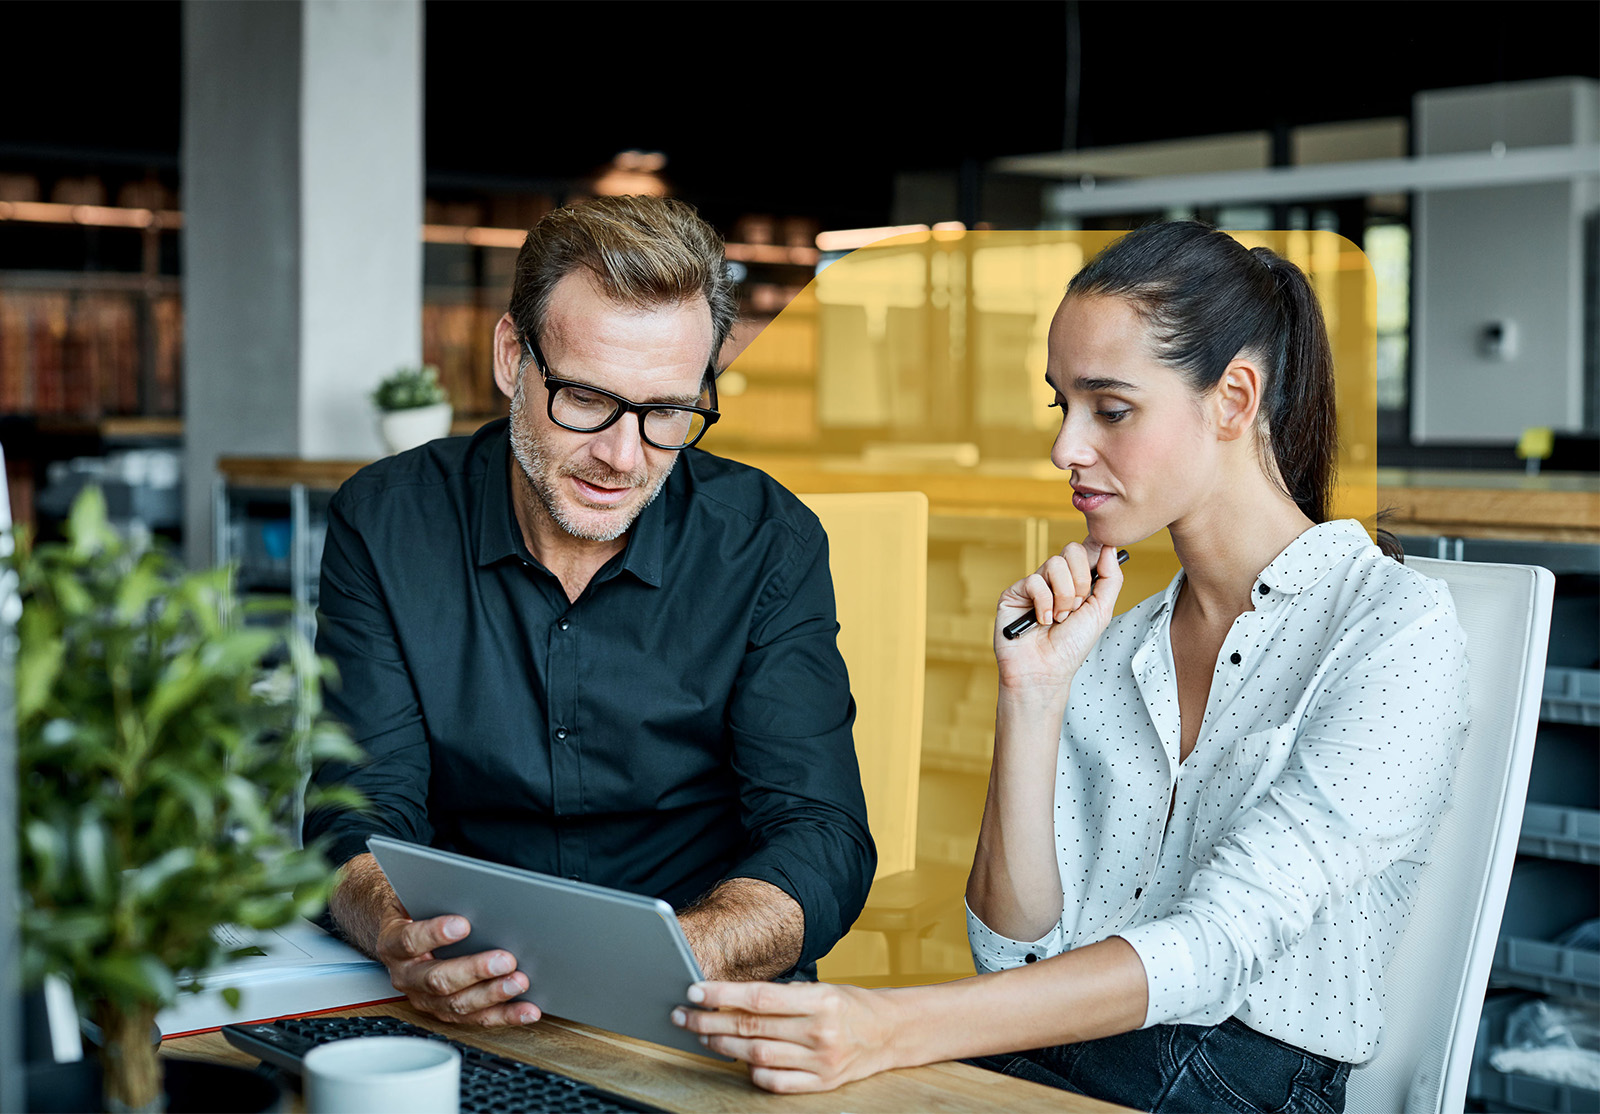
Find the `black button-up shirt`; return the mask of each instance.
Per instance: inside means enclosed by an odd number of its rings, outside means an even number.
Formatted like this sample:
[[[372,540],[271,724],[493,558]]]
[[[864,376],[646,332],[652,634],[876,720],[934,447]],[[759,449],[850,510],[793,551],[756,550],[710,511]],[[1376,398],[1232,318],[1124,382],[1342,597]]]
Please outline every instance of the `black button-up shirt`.
[[[471,437],[443,440],[362,469],[330,501],[316,644],[340,669],[325,701],[371,758],[366,766],[323,771],[362,790],[375,807],[368,814],[308,815],[306,837],[328,834],[336,864],[362,852],[368,835],[379,833],[530,869],[657,896],[681,909],[726,877],[760,878],[789,893],[804,910],[803,968],[828,951],[860,913],[876,863],[851,736],[855,710],[840,654],[825,535],[813,513],[764,473],[695,449],[683,451],[658,498],[643,511],[626,535],[626,548],[601,567],[575,603],[528,551],[514,517],[507,423],[500,419]]]

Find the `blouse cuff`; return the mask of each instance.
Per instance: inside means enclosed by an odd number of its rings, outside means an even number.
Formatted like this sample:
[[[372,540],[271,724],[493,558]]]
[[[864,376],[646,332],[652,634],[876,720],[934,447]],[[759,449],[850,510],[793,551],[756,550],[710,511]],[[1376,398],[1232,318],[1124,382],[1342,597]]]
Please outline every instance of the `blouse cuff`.
[[[1176,925],[1158,919],[1116,933],[1134,949],[1143,965],[1147,981],[1148,1003],[1146,1016],[1141,1028],[1177,1021],[1194,1013],[1200,1006],[1194,956],[1189,941]]]
[[[966,905],[968,936],[975,967],[980,973],[1008,969],[1058,954],[1063,950],[1064,935],[1062,923],[1059,919],[1049,932],[1036,941],[1020,941],[1011,939],[993,931]]]

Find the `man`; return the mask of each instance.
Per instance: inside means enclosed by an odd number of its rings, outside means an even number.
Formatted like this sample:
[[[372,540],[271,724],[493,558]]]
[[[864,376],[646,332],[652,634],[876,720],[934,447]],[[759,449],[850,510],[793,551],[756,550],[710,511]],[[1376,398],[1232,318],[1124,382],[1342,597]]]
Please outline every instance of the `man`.
[[[329,909],[346,936],[387,965],[397,988],[433,1017],[491,1025],[537,1020],[514,956],[494,950],[437,962],[431,950],[469,934],[463,917],[410,921],[364,844],[373,832],[668,899],[707,977],[756,979],[808,972],[860,913],[875,864],[852,742],[853,707],[840,654],[825,537],[815,517],[766,475],[691,447],[716,419],[715,358],[736,316],[719,238],[687,205],[669,199],[607,198],[550,214],[531,232],[518,258],[510,307],[494,330],[494,379],[512,401],[510,419],[363,468],[330,502],[317,643],[341,671],[327,701],[372,760],[340,776],[371,799],[369,813],[308,816],[306,837],[327,836],[342,873]]]

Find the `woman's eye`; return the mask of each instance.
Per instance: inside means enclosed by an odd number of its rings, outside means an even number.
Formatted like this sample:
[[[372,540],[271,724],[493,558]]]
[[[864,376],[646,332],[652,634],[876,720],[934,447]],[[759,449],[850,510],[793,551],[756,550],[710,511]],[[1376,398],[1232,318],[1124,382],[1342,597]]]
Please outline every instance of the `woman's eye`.
[[[1097,414],[1108,423],[1113,424],[1120,421],[1128,415],[1130,411],[1126,409],[1120,410],[1105,410],[1097,411]]]

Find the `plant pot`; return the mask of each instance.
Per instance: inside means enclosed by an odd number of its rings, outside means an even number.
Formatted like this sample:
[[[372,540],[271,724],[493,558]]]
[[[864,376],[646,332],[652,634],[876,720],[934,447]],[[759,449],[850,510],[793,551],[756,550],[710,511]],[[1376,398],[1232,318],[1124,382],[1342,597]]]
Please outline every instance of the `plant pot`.
[[[169,1058],[163,1061],[163,1087],[167,1114],[186,1114],[207,1111],[230,1114],[274,1114],[290,1109],[283,1086],[267,1076],[243,1067]],[[74,1063],[29,1065],[27,1075],[26,1109],[37,1114],[66,1114],[103,1109],[101,1067],[93,1057]]]
[[[403,452],[448,434],[452,416],[452,408],[449,401],[422,407],[384,412],[380,415],[380,430],[382,438],[391,453]]]

